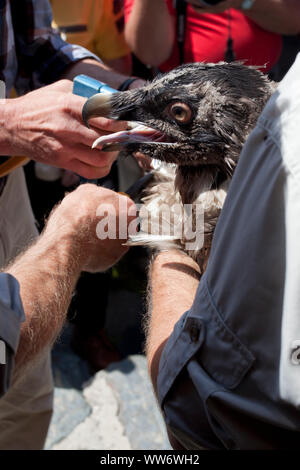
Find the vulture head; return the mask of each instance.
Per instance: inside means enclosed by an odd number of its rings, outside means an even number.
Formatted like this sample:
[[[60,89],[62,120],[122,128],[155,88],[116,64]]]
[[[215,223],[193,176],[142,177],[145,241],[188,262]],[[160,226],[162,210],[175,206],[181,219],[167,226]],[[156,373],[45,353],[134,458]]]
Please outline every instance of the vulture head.
[[[184,250],[197,261],[202,272],[206,269],[215,226],[224,203],[231,177],[243,145],[254,126],[266,102],[275,89],[275,85],[264,75],[255,68],[247,67],[240,63],[227,63],[211,64],[195,63],[181,66],[164,75],[158,77],[142,88],[108,95],[101,94],[95,95],[86,102],[83,109],[83,119],[87,125],[90,118],[100,116],[135,122],[130,130],[101,137],[95,141],[93,146],[99,146],[106,151],[120,150],[123,155],[139,152],[163,162],[160,169],[152,174],[152,180],[145,189],[142,200],[145,211],[143,217],[140,210],[141,230],[137,235],[129,237],[128,244],[149,246],[158,250],[174,247]],[[196,236],[196,245],[187,243],[191,238],[188,233],[190,229]],[[192,217],[182,225],[187,213],[187,206],[192,207]],[[183,225],[189,229],[187,232],[180,230]],[[161,229],[167,228],[167,236]],[[163,211],[167,207],[168,217]]]
[[[140,152],[152,158],[176,165],[175,186],[179,193],[184,204],[194,202],[205,184],[206,190],[216,187],[230,176],[236,164],[244,142],[255,125],[264,105],[274,90],[274,85],[256,68],[246,66],[240,63],[223,63],[213,64],[195,63],[180,66],[170,72],[155,78],[152,82],[141,88],[112,94],[96,94],[85,103],[83,110],[83,119],[86,125],[91,117],[102,116],[120,120],[133,121],[143,124],[128,131],[115,133],[99,139],[94,143],[106,151],[120,150],[123,154]]]

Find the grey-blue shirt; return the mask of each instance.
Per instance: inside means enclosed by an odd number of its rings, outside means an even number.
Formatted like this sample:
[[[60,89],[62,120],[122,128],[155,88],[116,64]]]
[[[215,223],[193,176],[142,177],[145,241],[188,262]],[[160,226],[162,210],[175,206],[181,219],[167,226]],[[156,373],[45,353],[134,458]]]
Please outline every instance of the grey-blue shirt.
[[[0,397],[8,390],[12,374],[14,362],[14,356],[17,350],[19,340],[21,323],[25,320],[25,316],[20,294],[20,287],[18,282],[12,275],[5,273],[1,273],[0,276]]]
[[[158,396],[170,434],[186,449],[299,449],[300,435],[300,184],[300,53],[295,63],[267,104],[244,148],[230,186],[226,200],[217,224],[207,269],[200,281],[193,305],[179,320],[162,353],[158,378]]]

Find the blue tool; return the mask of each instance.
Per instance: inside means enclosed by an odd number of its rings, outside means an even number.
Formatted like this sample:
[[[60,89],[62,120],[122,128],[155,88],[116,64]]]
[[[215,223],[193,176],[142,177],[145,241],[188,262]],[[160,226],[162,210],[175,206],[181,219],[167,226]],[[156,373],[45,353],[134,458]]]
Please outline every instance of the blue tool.
[[[100,81],[82,74],[77,76],[73,80],[73,94],[88,98],[97,93],[113,93],[117,92],[117,90]]]
[[[112,88],[105,83],[83,74],[76,76],[73,80],[73,94],[88,98],[92,96],[97,93],[114,93],[118,91]],[[98,179],[89,180],[85,178],[80,176],[80,183],[91,183],[98,184]]]

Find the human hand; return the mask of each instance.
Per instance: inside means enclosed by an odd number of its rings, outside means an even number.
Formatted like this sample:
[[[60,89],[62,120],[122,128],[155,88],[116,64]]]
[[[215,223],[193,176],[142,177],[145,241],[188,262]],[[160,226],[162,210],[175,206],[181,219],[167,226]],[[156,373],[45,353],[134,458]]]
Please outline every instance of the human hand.
[[[147,82],[146,80],[140,78],[135,80],[129,85],[129,90],[139,88],[145,86]]]
[[[133,155],[137,162],[139,166],[142,170],[149,171],[153,170],[152,159],[146,155],[140,152],[135,152]]]
[[[243,0],[225,0],[215,5],[210,6],[206,6],[206,5],[201,3],[201,0],[186,0],[187,3],[191,4],[191,5],[197,13],[203,14],[206,13],[220,13],[231,8],[239,9],[241,5],[242,1]]]
[[[79,263],[80,270],[95,272],[105,271],[112,266],[128,251],[128,246],[123,246],[129,235],[136,232],[136,209],[132,200],[127,197],[102,187],[90,184],[85,184],[80,186],[74,191],[68,194],[58,206],[52,212],[47,223],[44,236],[54,240],[58,243],[62,240],[67,241],[68,246],[66,251],[73,254],[75,261]]]
[[[7,100],[5,106],[5,124],[8,131],[10,146],[10,153],[27,156],[35,160],[73,171],[88,179],[100,178],[108,174],[112,164],[117,157],[117,152],[103,152],[98,149],[91,149],[93,141],[101,135],[123,130],[127,127],[127,122],[116,122],[102,117],[90,120],[91,129],[86,128],[82,121],[81,112],[86,99],[72,94],[72,83],[68,80],[62,80],[51,85],[36,90],[18,98]]]

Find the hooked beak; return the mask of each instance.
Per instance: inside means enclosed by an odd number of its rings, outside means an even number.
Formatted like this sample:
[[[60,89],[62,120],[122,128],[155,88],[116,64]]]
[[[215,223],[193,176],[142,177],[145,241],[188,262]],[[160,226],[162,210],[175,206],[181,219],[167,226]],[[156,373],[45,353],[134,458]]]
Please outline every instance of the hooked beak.
[[[98,93],[89,98],[84,105],[82,111],[82,117],[83,121],[88,128],[89,126],[89,120],[94,117],[109,117],[111,110],[111,101],[112,93]]]
[[[136,145],[144,143],[163,143],[165,139],[165,135],[157,130],[144,125],[145,124],[133,121],[127,121],[128,126],[127,130],[99,136],[92,144],[92,148],[98,147],[100,149],[106,151],[118,151],[122,150],[129,145]],[[94,95],[85,102],[82,111],[82,118],[86,126],[89,127],[89,120],[94,117],[117,118],[112,116],[113,112],[113,103],[112,96],[116,97],[119,93],[99,93]]]

